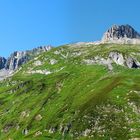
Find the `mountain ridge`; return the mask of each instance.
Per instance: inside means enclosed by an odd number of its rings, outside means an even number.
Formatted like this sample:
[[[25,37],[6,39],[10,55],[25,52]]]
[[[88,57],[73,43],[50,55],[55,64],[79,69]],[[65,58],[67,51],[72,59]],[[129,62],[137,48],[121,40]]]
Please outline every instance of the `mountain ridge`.
[[[120,44],[140,44],[140,34],[131,26],[127,24],[125,25],[114,25],[105,32],[101,40],[102,41],[88,42],[80,42],[73,44],[68,44],[71,46],[78,46],[76,47],[83,45],[98,45],[107,43]],[[40,46],[40,47],[32,49],[33,50],[20,51],[16,51],[10,55],[7,59],[3,57],[0,57],[0,79],[2,79],[10,75],[18,69],[21,65],[26,63],[34,57],[39,54],[43,52],[49,51],[52,47],[50,46]],[[134,66],[138,68],[140,67],[140,63],[134,58],[130,57],[132,58],[128,60],[130,64],[127,63],[131,69],[132,66]],[[115,57],[117,57],[117,52],[116,55]],[[109,61],[105,62],[108,63],[108,62]],[[126,62],[128,61],[127,59]]]
[[[14,70],[20,68],[18,67],[30,60],[32,58],[29,58],[29,55],[37,55],[43,52],[48,51],[53,47],[49,45],[50,46],[42,46],[35,48],[31,49],[33,50],[18,51],[13,52],[7,59],[4,57],[0,57],[0,62],[1,66],[0,64],[0,69],[5,68],[5,69]]]
[[[120,41],[119,43],[119,39],[124,39],[126,42],[122,42],[125,44],[125,43],[128,44],[133,44],[130,40],[127,42],[126,40],[126,39],[138,39],[139,41],[140,37],[140,33],[137,32],[132,26],[128,24],[120,25],[115,24],[113,25],[104,33],[102,38],[101,41],[89,42],[86,43],[89,44],[97,44],[97,45],[101,43],[112,43],[114,39],[116,42],[114,42],[115,43],[117,43],[118,40],[118,43],[122,44]],[[51,45],[47,46],[43,46],[45,47],[41,46],[36,48],[31,49],[33,50],[17,51],[14,52],[10,55],[14,55],[16,53],[21,54],[19,53],[35,52],[40,51],[38,50],[42,51],[46,51],[50,49],[51,47]],[[2,59],[4,60],[0,60],[0,63],[2,63],[2,61],[8,60],[11,57],[9,57],[6,59],[5,57],[0,57],[0,59],[4,58]],[[83,44],[86,42],[79,42],[77,43],[73,43],[76,44]],[[2,65],[5,63],[3,61],[3,64]],[[136,44],[138,43],[136,42],[135,42]],[[112,42],[110,42],[111,40]],[[0,68],[1,70],[1,66]],[[8,69],[8,66],[7,67]]]
[[[48,51],[53,47],[49,45],[50,46],[42,46],[35,48],[31,50],[21,51],[16,51],[11,54],[7,59],[3,57],[0,57],[0,80],[2,80],[9,76],[13,75],[15,71],[19,69],[20,67],[21,66],[26,63],[30,60],[33,59],[33,58],[41,53]]]

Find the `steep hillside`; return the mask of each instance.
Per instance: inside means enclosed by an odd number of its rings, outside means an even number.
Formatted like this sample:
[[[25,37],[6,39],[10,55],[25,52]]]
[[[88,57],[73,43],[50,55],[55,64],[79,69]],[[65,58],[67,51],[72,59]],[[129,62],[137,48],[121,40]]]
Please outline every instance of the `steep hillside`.
[[[0,140],[20,140],[24,139],[31,140],[73,140],[77,139],[84,140],[135,140],[136,138],[140,138],[140,73],[139,65],[140,59],[140,45],[126,45],[104,44],[97,45],[82,43],[84,44],[75,44],[67,45],[52,49],[39,55],[27,63],[21,66],[21,69],[17,71],[13,76],[5,80],[0,83]]]

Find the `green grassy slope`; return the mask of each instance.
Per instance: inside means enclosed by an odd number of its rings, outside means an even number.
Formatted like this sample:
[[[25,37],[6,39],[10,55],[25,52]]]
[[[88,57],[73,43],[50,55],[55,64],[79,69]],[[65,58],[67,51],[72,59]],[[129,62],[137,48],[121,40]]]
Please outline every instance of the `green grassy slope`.
[[[118,51],[125,55],[128,54],[134,55],[139,60],[140,46],[132,45],[118,45],[106,44],[97,46],[92,45],[70,46],[68,45],[55,48],[48,52],[42,54],[28,63],[22,66],[22,69],[18,71],[15,75],[5,81],[1,82],[0,87],[0,139],[3,140],[44,140],[60,140],[64,139],[69,140],[75,139],[88,140],[88,139],[95,140],[126,140],[134,138],[140,138],[140,69],[131,69],[113,64],[115,65],[113,71],[109,71],[107,67],[100,65],[88,65],[83,63],[83,59],[92,58],[97,55],[106,57],[112,51]],[[50,74],[40,74],[37,70],[43,70],[50,71]],[[40,61],[42,64],[38,65],[34,65],[36,61]],[[29,73],[34,70],[33,74]],[[52,59],[54,63],[50,63]]]

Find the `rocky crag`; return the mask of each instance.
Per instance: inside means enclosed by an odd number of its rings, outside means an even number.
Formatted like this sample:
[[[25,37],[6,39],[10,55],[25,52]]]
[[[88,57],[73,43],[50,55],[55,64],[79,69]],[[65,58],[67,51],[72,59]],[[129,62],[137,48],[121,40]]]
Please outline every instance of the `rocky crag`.
[[[127,24],[128,25],[114,25],[105,32],[103,37],[102,40],[103,43],[110,43],[125,44],[140,44],[140,35],[137,31],[136,32],[134,28]]]
[[[46,46],[42,47],[43,46],[36,48],[32,50],[26,51],[16,51],[10,55],[10,57],[6,60],[5,58],[5,63],[4,68],[6,69],[13,70],[18,69],[21,65],[25,63],[31,59],[33,59],[31,58],[43,52],[47,51],[51,49],[51,46]]]
[[[53,47],[50,46],[42,46],[38,47],[33,49],[34,50],[20,51],[16,51],[10,55],[11,56],[7,58],[7,59],[3,57],[0,57],[0,80],[10,75],[22,65],[24,64],[33,58],[41,53],[48,51]]]

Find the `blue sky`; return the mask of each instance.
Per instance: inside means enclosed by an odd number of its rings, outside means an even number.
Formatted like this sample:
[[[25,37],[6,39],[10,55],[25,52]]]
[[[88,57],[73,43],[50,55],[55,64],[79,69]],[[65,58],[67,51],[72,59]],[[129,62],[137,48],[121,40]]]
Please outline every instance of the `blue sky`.
[[[62,44],[71,43],[81,41],[92,41],[99,40],[104,32],[113,24],[129,24],[133,26],[136,30],[140,31],[140,0],[0,0],[0,56],[4,56],[6,57],[11,53],[16,50],[22,50],[31,49],[38,46],[43,45],[48,45],[50,44],[54,46],[58,46]]]

